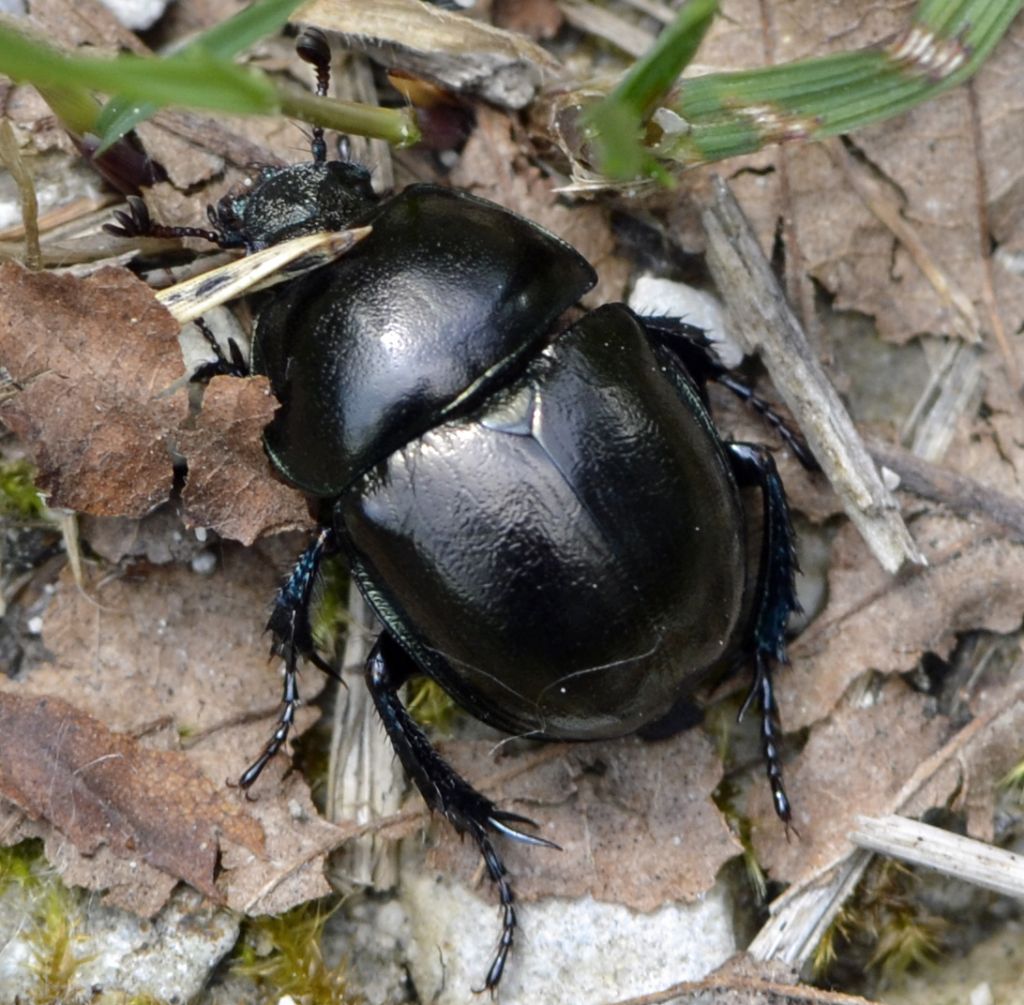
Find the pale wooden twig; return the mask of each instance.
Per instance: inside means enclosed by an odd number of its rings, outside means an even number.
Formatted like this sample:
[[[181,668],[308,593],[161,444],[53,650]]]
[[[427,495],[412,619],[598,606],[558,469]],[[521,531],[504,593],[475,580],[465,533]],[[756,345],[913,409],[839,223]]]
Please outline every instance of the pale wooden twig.
[[[924,866],[948,876],[1013,897],[1024,898],[1024,856],[902,816],[890,815],[882,817],[857,817],[857,830],[849,837],[859,847],[915,865]]]
[[[883,483],[850,418],[813,353],[774,276],[748,221],[723,180],[716,178],[714,202],[702,215],[708,241],[708,263],[732,319],[731,330],[749,351],[758,352],[770,374],[774,384],[793,413],[814,454],[852,520],[882,566],[893,574],[907,562],[926,563],[903,521],[896,501]]]
[[[346,231],[317,233],[294,238],[193,277],[157,293],[156,297],[181,324],[196,319],[213,308],[243,295],[296,277],[315,268],[319,268],[344,254],[372,231],[369,226]],[[286,268],[301,259],[305,259],[298,267]]]
[[[642,28],[619,17],[614,13],[586,0],[561,0],[559,7],[569,24],[579,30],[603,39],[629,55],[638,58],[646,53],[654,43],[656,37]]]
[[[387,735],[383,730],[363,678],[363,668],[379,627],[354,582],[349,589],[347,635],[343,659],[342,678],[348,686],[340,687],[334,704],[328,778],[327,815],[334,823],[363,825],[378,822],[399,812],[406,786],[403,773]],[[394,887],[398,876],[397,843],[372,830],[347,843],[331,863],[332,880],[344,888],[371,886],[378,891]]]
[[[799,969],[809,960],[817,943],[845,900],[853,891],[871,857],[869,852],[851,845],[850,849],[818,868],[812,875],[786,891],[770,905],[771,916],[748,948],[748,953],[756,959],[775,959]],[[889,804],[892,812],[921,812],[921,794],[950,763],[965,755],[974,743],[981,742],[996,728],[1002,718],[1013,714],[1016,703],[1024,698],[1024,685],[1013,688],[1007,695],[1005,703],[974,720],[949,739],[941,748],[920,764]]]

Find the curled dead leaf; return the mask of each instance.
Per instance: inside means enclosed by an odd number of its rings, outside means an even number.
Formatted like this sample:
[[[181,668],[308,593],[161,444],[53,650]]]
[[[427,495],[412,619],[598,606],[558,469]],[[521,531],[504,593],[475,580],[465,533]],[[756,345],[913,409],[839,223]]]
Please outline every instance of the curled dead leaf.
[[[102,723],[55,696],[26,696],[0,692],[0,793],[34,819],[46,819],[87,855],[106,845],[120,857],[136,857],[194,886],[209,897],[220,899],[214,879],[221,834],[257,853],[264,845],[263,828],[221,787],[216,786],[181,752],[148,749],[131,737],[110,732]]]
[[[188,415],[184,390],[164,397],[161,393],[182,373],[177,339],[178,325],[157,302],[149,288],[125,269],[105,268],[87,278],[28,271],[13,262],[0,263],[0,363],[22,390],[0,407],[0,416],[22,440],[38,469],[38,485],[49,494],[50,504],[96,515],[141,516],[168,497],[174,483],[168,439],[171,431]]]
[[[300,493],[271,478],[269,466],[262,444],[262,433],[277,407],[266,378],[214,377],[204,394],[202,410],[193,428],[180,433],[179,445],[188,462],[189,474],[183,495],[187,520],[192,524],[213,529],[222,536],[250,544],[265,534],[310,527],[311,521]]]

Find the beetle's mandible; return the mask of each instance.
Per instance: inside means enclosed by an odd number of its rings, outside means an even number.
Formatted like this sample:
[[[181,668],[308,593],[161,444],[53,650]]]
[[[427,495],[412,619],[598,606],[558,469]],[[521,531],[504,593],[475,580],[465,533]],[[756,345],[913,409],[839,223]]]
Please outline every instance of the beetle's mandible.
[[[678,321],[637,317],[623,304],[608,304],[565,323],[566,314],[595,282],[594,270],[577,251],[532,222],[470,195],[420,183],[382,201],[373,192],[366,170],[352,163],[327,160],[322,130],[314,130],[311,163],[264,170],[248,194],[223,199],[210,213],[212,230],[156,227],[138,202],[120,220],[119,233],[199,234],[223,246],[255,250],[301,234],[371,224],[373,233],[339,261],[264,294],[254,327],[252,370],[268,377],[281,406],[264,436],[271,463],[288,482],[320,501],[323,525],[279,591],[268,627],[286,666],[283,711],[271,741],[239,781],[248,788],[287,739],[298,701],[296,670],[300,657],[331,671],[313,647],[309,602],[322,558],[338,551],[384,628],[366,664],[366,683],[397,756],[430,807],[475,841],[504,909],[501,939],[484,984],[493,989],[502,976],[516,928],[514,896],[493,836],[549,844],[521,828],[532,822],[498,808],[447,765],[402,705],[397,690],[411,675],[428,674],[473,715],[503,730],[539,738],[590,740],[658,730],[730,654],[746,653],[755,667],[749,701],[759,705],[763,751],[777,814],[787,822],[791,811],[783,788],[771,670],[785,660],[784,631],[796,603],[794,546],[785,494],[770,453],[763,446],[723,441],[708,414],[704,384],[715,379],[750,400],[750,391],[727,375],[698,330]],[[329,58],[324,37],[308,30],[300,36],[299,52],[318,69],[318,92],[326,93]],[[750,555],[742,486],[761,493],[760,546]],[[786,438],[805,463],[813,463],[791,433]]]

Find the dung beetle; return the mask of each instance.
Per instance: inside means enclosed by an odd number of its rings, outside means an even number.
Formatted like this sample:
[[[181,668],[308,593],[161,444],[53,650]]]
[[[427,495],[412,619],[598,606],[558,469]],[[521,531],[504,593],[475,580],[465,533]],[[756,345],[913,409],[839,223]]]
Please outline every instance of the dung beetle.
[[[317,501],[322,526],[277,593],[268,628],[285,666],[283,710],[273,737],[239,781],[247,789],[286,740],[298,704],[297,665],[300,657],[333,672],[315,650],[310,627],[310,599],[323,557],[339,551],[383,628],[366,663],[365,680],[397,756],[430,807],[475,841],[498,892],[504,916],[500,941],[484,983],[493,990],[502,976],[516,928],[513,889],[492,838],[496,834],[539,846],[551,843],[521,829],[533,822],[497,807],[448,766],[407,712],[397,691],[413,675],[427,674],[476,717],[504,731],[540,739],[585,740],[668,732],[695,690],[739,652],[753,659],[754,676],[747,704],[759,704],[762,745],[776,813],[789,822],[790,808],[783,786],[772,666],[785,661],[784,632],[796,604],[794,543],[786,497],[771,454],[761,445],[723,441],[709,415],[705,385],[716,379],[768,415],[803,461],[813,465],[799,439],[719,363],[700,330],[674,319],[639,317],[621,303],[570,313],[597,277],[580,253],[536,224],[481,198],[421,183],[387,199],[376,196],[364,167],[328,159],[322,130],[313,129],[311,163],[264,169],[247,194],[226,197],[208,211],[213,230],[156,226],[137,201],[114,232],[203,236],[221,246],[255,250],[304,233],[372,225],[372,233],[341,260],[265,293],[256,306],[251,370],[267,376],[281,406],[265,432],[266,451],[280,476]],[[329,54],[324,36],[308,29],[299,36],[299,53],[316,67],[318,94],[327,91]],[[752,549],[741,491],[748,486],[761,494],[760,545]],[[239,372],[237,353],[224,369]]]

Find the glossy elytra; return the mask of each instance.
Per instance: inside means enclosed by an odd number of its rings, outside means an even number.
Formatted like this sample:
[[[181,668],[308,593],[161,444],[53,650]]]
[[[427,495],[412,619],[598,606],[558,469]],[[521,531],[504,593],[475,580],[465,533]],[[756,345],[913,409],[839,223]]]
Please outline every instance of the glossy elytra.
[[[483,984],[494,989],[502,975],[517,927],[513,891],[493,837],[549,844],[521,828],[532,822],[497,807],[446,764],[402,705],[397,690],[411,675],[428,674],[476,717],[519,736],[587,740],[668,731],[699,685],[741,653],[754,664],[750,701],[759,705],[763,751],[777,814],[787,822],[791,813],[782,783],[772,668],[785,660],[784,631],[793,610],[795,560],[785,492],[765,447],[722,440],[707,410],[705,383],[716,379],[763,410],[766,406],[724,371],[697,329],[677,321],[637,317],[622,303],[571,313],[595,280],[593,269],[574,249],[532,222],[474,196],[421,183],[383,200],[375,196],[364,168],[328,159],[321,130],[314,130],[311,163],[264,170],[246,195],[224,199],[210,211],[211,230],[156,227],[138,202],[120,218],[119,233],[198,234],[222,246],[258,249],[299,234],[371,224],[373,232],[337,263],[269,291],[257,304],[251,369],[268,377],[281,406],[265,434],[267,454],[281,476],[318,502],[323,524],[277,595],[269,627],[286,668],[283,711],[274,735],[239,783],[250,787],[287,738],[298,701],[296,669],[300,656],[331,672],[313,647],[309,601],[323,556],[340,551],[383,628],[366,665],[366,682],[395,752],[430,807],[475,841],[504,910],[500,942]],[[319,94],[327,91],[328,52],[322,35],[306,31],[299,52],[317,68]],[[760,544],[752,553],[742,486],[760,493]],[[810,464],[799,443],[780,426],[790,445]],[[223,368],[239,372],[238,353]]]

